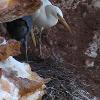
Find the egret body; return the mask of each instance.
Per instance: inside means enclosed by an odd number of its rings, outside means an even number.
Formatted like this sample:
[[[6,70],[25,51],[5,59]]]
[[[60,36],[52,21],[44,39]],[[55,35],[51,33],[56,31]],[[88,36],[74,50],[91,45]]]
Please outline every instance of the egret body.
[[[70,33],[71,31],[71,30],[69,26],[66,22],[63,17],[63,14],[59,7],[52,5],[50,1],[48,0],[41,0],[43,4],[42,5],[39,10],[37,10],[34,14],[33,12],[33,16],[32,14],[34,24],[36,24],[39,28],[43,27],[44,28],[48,28],[53,26],[57,24],[58,20],[62,22],[62,23],[69,31]]]
[[[62,23],[66,28],[67,29],[68,29],[70,33],[72,33],[70,27],[69,26],[63,17],[63,14],[59,7],[52,5],[50,1],[48,0],[41,0],[42,2],[42,7],[41,5],[40,9],[38,9],[35,13],[34,12],[32,16],[34,25],[35,25],[39,28],[40,32],[40,36],[39,40],[40,44],[40,57],[42,55],[41,46],[41,42],[42,44],[41,39],[41,32],[43,29],[52,27],[57,24],[58,20],[61,22],[62,22]]]

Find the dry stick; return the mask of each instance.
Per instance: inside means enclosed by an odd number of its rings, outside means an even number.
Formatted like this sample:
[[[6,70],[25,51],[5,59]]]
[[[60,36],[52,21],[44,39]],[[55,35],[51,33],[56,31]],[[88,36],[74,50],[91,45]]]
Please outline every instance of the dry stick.
[[[35,35],[33,31],[33,27],[31,30],[31,36],[34,46],[36,47],[37,44],[36,41]]]

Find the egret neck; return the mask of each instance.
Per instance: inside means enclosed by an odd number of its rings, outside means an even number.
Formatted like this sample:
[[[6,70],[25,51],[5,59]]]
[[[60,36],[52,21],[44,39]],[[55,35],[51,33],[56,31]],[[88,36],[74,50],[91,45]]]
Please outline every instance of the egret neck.
[[[45,7],[46,17],[47,15],[46,21],[47,19],[47,24],[50,26],[48,27],[56,25],[58,21],[58,19],[71,34],[72,32],[70,26],[69,26],[63,17],[63,14],[59,7],[52,5],[48,5]]]

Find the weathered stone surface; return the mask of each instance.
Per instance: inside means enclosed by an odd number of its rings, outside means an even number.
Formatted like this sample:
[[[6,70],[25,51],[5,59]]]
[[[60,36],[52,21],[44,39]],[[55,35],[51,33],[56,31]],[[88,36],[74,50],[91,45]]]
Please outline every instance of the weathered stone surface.
[[[0,3],[0,23],[7,22],[17,19],[23,16],[31,14],[37,10],[41,5],[42,4],[40,0],[3,0],[5,1],[1,0]]]

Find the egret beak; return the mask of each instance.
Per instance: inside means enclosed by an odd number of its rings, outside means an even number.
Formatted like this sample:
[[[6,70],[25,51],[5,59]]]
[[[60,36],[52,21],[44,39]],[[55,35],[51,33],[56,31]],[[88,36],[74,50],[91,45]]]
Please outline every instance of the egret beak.
[[[61,16],[58,14],[57,15],[59,20],[70,33],[72,33],[72,31],[70,27],[67,23],[65,19]]]

